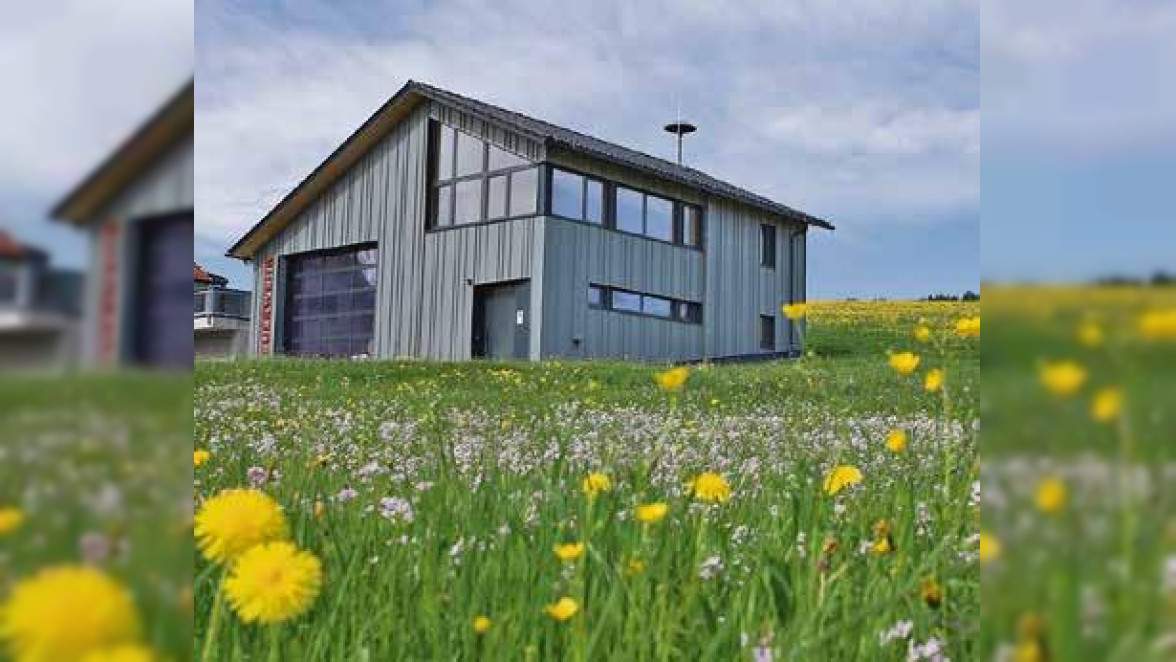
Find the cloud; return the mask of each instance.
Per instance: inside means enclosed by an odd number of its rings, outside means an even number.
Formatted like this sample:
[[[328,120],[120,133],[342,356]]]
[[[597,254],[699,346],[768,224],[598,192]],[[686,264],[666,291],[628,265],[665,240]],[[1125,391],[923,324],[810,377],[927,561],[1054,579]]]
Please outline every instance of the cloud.
[[[423,80],[657,155],[671,158],[674,142],[659,128],[680,111],[702,127],[685,146],[689,164],[778,200],[836,220],[871,224],[916,219],[931,223],[937,213],[978,205],[978,29],[969,5],[928,0],[861,0],[845,3],[748,2],[735,12],[713,1],[540,3],[506,0],[490,3],[461,0],[439,3],[366,5],[355,13],[311,3],[286,3],[280,16],[226,2],[201,2],[198,9],[197,231],[230,245],[408,78]]]
[[[193,9],[191,0],[75,0],[52,3],[51,10],[45,3],[7,3],[0,27],[0,63],[5,63],[0,78],[5,94],[0,106],[0,206],[25,206],[30,198],[45,209],[81,179],[192,75],[194,57],[192,47]]]

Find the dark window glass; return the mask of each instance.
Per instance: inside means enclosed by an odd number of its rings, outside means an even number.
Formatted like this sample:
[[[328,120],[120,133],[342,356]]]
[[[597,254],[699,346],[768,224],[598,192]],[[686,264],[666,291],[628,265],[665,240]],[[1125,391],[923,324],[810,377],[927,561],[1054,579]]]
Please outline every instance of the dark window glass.
[[[760,315],[760,348],[764,350],[775,350],[775,316]]]
[[[516,216],[532,215],[536,212],[538,188],[538,172],[536,168],[511,173],[510,216]]]
[[[670,318],[672,315],[672,304],[671,300],[649,295],[643,295],[642,300],[642,312],[659,317]]]
[[[590,285],[588,292],[588,302],[590,307],[600,308],[604,306],[604,290],[602,287],[595,285]]]
[[[487,219],[503,218],[507,215],[506,200],[507,202],[507,177],[506,175],[489,178],[488,209]]]
[[[683,232],[682,239],[684,245],[695,247],[701,247],[701,215],[698,208],[691,205],[682,205]]]
[[[503,169],[523,166],[529,163],[526,159],[491,145],[489,148],[489,170],[493,171]]]
[[[439,137],[437,149],[438,169],[438,179],[443,180],[453,177],[454,133],[454,129],[441,125],[439,128]]]
[[[629,292],[618,290],[613,290],[611,294],[611,300],[612,308],[616,310],[634,312],[641,312],[641,295]]]
[[[373,338],[377,274],[374,265],[378,260],[376,249],[365,247],[356,250],[306,256],[292,256],[287,260],[286,281],[288,295],[284,305],[284,347],[287,353],[308,355],[349,356],[357,353],[354,348],[370,348]]]
[[[583,218],[584,188],[584,178],[578,175],[560,170],[553,170],[552,177],[552,213],[556,215],[579,220]]]
[[[772,267],[776,267],[776,229],[774,225],[761,225],[761,266]]]
[[[437,198],[437,213],[436,226],[441,227],[452,225],[452,185],[438,187]]]
[[[644,232],[643,217],[643,194],[633,190],[618,186],[616,190],[616,228],[623,231],[640,234]]]
[[[456,188],[454,224],[459,225],[477,222],[481,220],[482,206],[482,179],[477,179],[456,182]]]
[[[601,182],[589,179],[587,182],[587,190],[584,220],[598,224],[603,221],[603,186]]]
[[[679,301],[677,304],[677,318],[683,322],[694,323],[701,323],[701,304],[690,302]]]
[[[668,242],[673,240],[673,203],[668,200],[650,195],[646,197],[646,234],[653,238]]]
[[[485,143],[474,136],[458,131],[457,136],[457,159],[455,176],[459,177],[479,173],[484,170],[484,159]]]

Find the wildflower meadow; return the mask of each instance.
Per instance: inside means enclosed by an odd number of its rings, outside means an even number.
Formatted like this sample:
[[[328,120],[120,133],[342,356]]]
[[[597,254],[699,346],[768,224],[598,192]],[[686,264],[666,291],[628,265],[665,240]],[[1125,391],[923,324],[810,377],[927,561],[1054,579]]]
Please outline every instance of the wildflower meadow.
[[[808,317],[809,357],[757,364],[670,367],[622,363],[452,364],[286,360],[197,364],[195,395],[195,660],[573,659],[971,660],[979,633],[978,422],[979,319],[974,305],[930,304],[896,318],[844,314],[831,304],[787,311],[794,318]],[[852,352],[844,340],[871,322],[882,327]]]

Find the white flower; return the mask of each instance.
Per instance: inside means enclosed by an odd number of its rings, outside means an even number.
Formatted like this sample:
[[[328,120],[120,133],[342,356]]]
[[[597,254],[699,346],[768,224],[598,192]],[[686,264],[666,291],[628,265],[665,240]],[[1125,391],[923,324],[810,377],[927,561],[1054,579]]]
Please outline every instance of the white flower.
[[[719,556],[715,555],[704,560],[700,566],[699,577],[704,581],[708,581],[716,577],[721,574],[724,568],[722,561]]]
[[[388,520],[399,521],[406,523],[411,523],[414,518],[414,514],[412,506],[410,502],[400,497],[385,497],[380,500],[379,507],[381,516]]]
[[[896,640],[907,640],[910,636],[913,630],[913,622],[908,621],[900,621],[879,635],[880,645],[884,646]]]

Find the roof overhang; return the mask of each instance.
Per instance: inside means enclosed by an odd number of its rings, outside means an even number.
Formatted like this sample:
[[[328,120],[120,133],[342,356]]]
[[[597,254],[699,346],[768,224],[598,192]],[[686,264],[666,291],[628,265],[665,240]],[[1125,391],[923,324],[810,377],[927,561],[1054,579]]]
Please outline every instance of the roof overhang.
[[[426,97],[414,88],[413,82],[409,81],[354,132],[333,152],[227,251],[226,256],[248,260],[302,211],[345,174],[348,170],[418,106]]]
[[[149,119],[59,203],[52,209],[51,216],[56,219],[79,225],[93,221],[105,206],[120,193],[179,139],[194,131],[194,82],[190,81],[180,90],[153,116]]]

